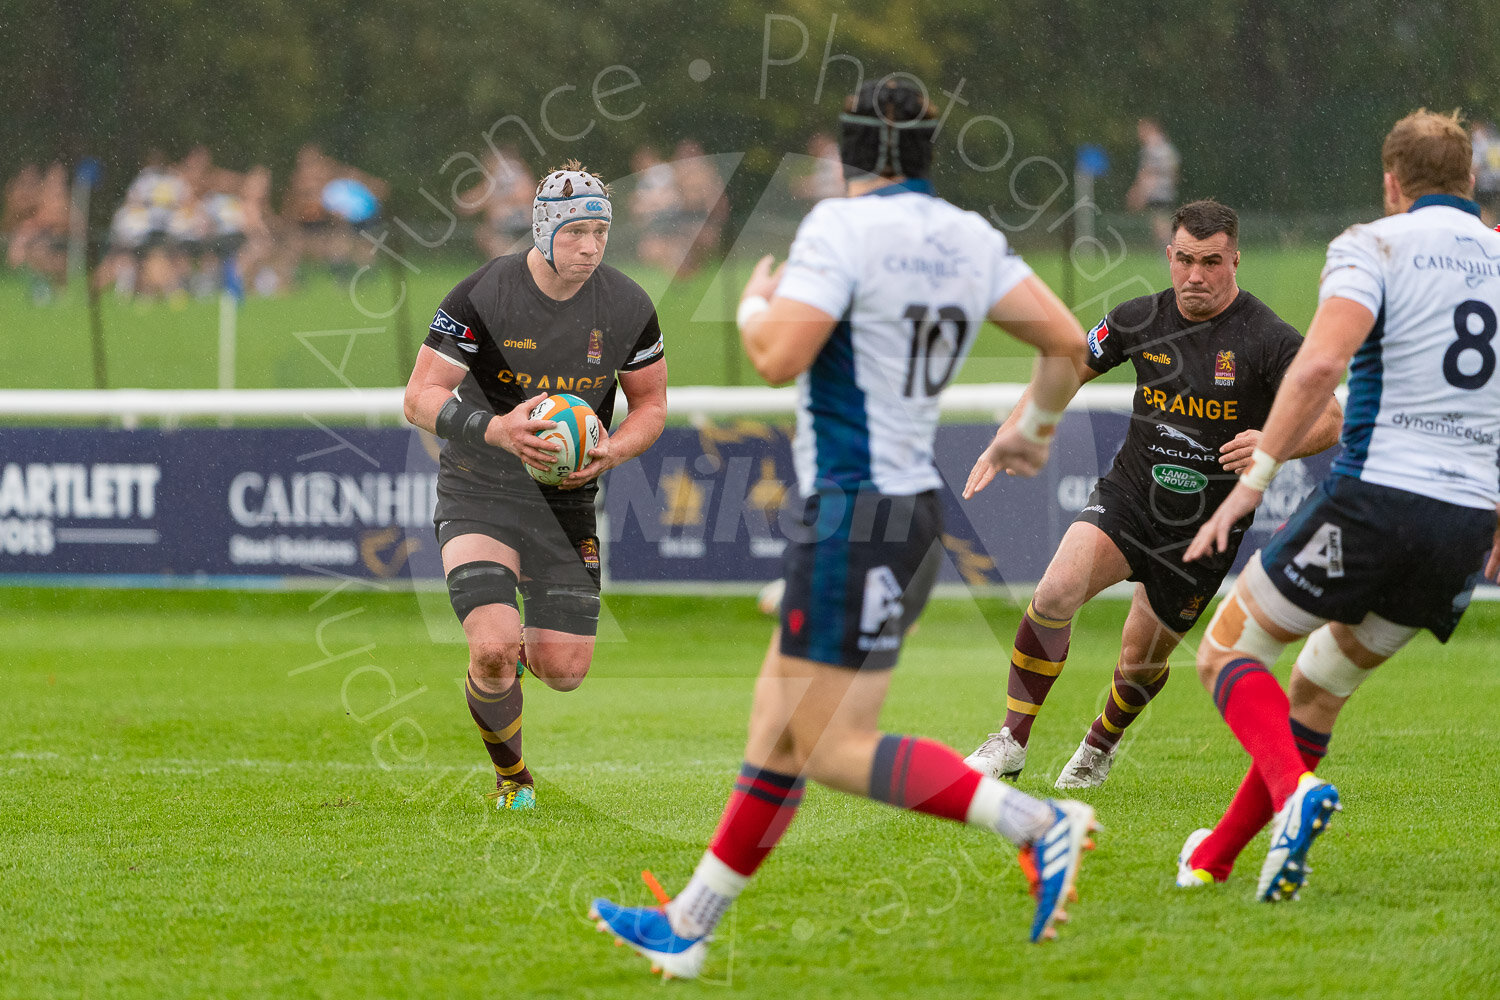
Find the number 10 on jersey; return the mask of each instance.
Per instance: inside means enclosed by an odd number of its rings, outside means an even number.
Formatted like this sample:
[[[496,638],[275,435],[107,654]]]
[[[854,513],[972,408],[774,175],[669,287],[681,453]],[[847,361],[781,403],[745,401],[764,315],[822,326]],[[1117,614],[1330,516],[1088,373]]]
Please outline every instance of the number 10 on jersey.
[[[934,313],[929,305],[913,303],[906,308],[903,316],[910,326],[911,340],[903,395],[909,398],[936,396],[954,376],[972,330],[972,325],[963,310],[955,305],[942,306]]]

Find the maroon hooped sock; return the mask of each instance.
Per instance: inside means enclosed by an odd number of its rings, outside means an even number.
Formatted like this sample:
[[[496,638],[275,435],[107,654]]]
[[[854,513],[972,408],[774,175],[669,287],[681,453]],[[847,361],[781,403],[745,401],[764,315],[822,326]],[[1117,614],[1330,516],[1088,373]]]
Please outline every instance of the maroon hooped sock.
[[[507,691],[499,693],[485,692],[476,685],[472,672],[466,677],[465,690],[468,707],[481,735],[497,776],[497,782],[507,779],[523,784],[533,784],[533,778],[526,767],[522,753],[522,716],[523,694],[519,676]]]
[[[1007,711],[1004,724],[1023,747],[1028,741],[1032,725],[1053,684],[1065,665],[1068,653],[1071,631],[1071,619],[1061,620],[1044,618],[1029,604],[1017,631],[1010,664],[1007,689]]]
[[[1142,683],[1128,679],[1118,664],[1114,672],[1109,699],[1103,711],[1094,721],[1086,738],[1088,743],[1100,750],[1111,751],[1118,743],[1126,728],[1136,720],[1144,709],[1166,684],[1170,669],[1165,664],[1148,682]]]

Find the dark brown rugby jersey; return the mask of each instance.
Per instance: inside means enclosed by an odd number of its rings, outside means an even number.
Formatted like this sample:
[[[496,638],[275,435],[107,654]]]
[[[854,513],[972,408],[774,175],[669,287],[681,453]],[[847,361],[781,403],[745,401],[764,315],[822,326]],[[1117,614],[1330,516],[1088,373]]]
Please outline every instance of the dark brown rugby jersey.
[[[1138,496],[1162,525],[1193,530],[1216,509],[1238,479],[1219,464],[1219,448],[1244,430],[1262,428],[1282,379],[1303,340],[1297,331],[1252,294],[1242,290],[1225,310],[1208,321],[1191,322],[1178,311],[1174,291],[1170,288],[1116,306],[1087,336],[1089,366],[1101,374],[1128,360],[1135,366],[1137,384],[1130,427],[1106,479]]]
[[[602,263],[573,297],[561,303],[544,294],[528,271],[525,252],[495,258],[456,285],[444,299],[431,324],[424,344],[469,369],[458,389],[460,398],[503,414],[538,393],[570,392],[590,403],[606,428],[611,427],[618,373],[636,371],[664,359],[664,347],[656,311],[645,290],[619,271]],[[440,459],[440,486],[535,497],[539,489],[546,497],[569,501],[593,501],[598,481],[576,490],[564,491],[535,483],[517,457],[499,448],[472,446],[456,440],[445,442]]]

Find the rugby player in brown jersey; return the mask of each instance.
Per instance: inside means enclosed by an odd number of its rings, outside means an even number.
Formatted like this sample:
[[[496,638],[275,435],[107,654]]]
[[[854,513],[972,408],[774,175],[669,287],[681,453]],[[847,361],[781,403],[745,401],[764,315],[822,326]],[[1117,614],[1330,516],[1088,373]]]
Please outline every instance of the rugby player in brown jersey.
[[[520,253],[497,257],[454,287],[437,311],[407,387],[404,410],[410,423],[444,438],[434,518],[451,600],[469,644],[466,698],[498,777],[494,796],[500,809],[530,809],[535,803],[534,781],[522,755],[522,694],[520,678],[524,668],[554,690],[569,691],[580,685],[591,666],[600,606],[600,553],[594,518],[598,476],[647,450],[664,428],[667,376],[660,325],[649,297],[632,279],[602,263],[612,215],[608,190],[597,177],[572,162],[542,178],[534,202],[533,246]],[[544,469],[557,447],[535,436],[555,422],[528,418],[532,407],[556,391],[576,394],[594,408],[604,429],[585,463],[555,488],[534,482],[523,466]],[[617,384],[630,407],[626,418],[610,433]],[[518,590],[525,607],[524,631],[518,604]]]
[[[1196,622],[1232,564],[1250,517],[1236,526],[1228,549],[1208,560],[1184,566],[1180,554],[1248,465],[1276,390],[1301,343],[1300,335],[1262,302],[1236,285],[1238,220],[1235,211],[1210,199],[1182,205],[1172,217],[1172,240],[1166,249],[1172,287],[1116,306],[1088,335],[1089,352],[1078,374],[1086,382],[1127,361],[1135,365],[1137,384],[1130,427],[1112,466],[1062,540],[1034,594],[1017,632],[1010,663],[1004,723],[966,761],[990,776],[1015,778],[1023,768],[1033,723],[1067,659],[1072,620],[1080,608],[1105,588],[1127,580],[1136,582],[1108,700],[1056,782],[1058,788],[1092,787],[1104,782],[1123,733],[1167,682],[1169,656]],[[1335,443],[1343,413],[1331,394],[1321,417],[1295,452],[1298,457],[1320,452]],[[981,456],[970,476],[966,497],[982,489],[1000,469]]]

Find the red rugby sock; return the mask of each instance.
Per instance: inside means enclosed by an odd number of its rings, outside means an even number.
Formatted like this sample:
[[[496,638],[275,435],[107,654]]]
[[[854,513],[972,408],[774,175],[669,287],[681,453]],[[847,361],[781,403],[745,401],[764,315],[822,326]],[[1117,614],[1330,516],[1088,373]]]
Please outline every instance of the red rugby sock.
[[[1274,815],[1269,794],[1253,763],[1222,818],[1195,851],[1190,860],[1191,867],[1209,871],[1217,882],[1227,879],[1238,856]],[[1290,724],[1306,769],[1313,772],[1325,756],[1332,734],[1316,732],[1293,719]]]
[[[763,769],[744,763],[710,845],[710,851],[734,872],[747,877],[754,873],[788,828],[803,797],[805,781],[802,777]]]
[[[1273,809],[1278,809],[1295,790],[1301,774],[1306,770],[1289,725],[1289,703],[1285,693],[1273,675],[1259,661],[1249,658],[1239,658],[1228,663],[1221,671],[1215,684],[1214,699],[1226,722],[1251,757],[1269,793]]]

